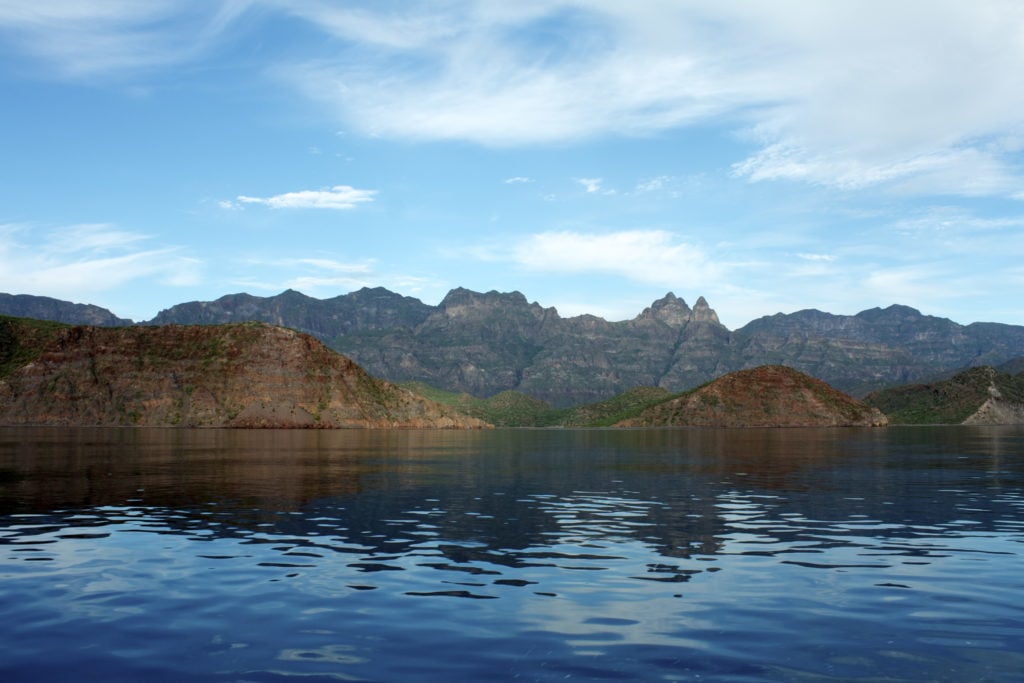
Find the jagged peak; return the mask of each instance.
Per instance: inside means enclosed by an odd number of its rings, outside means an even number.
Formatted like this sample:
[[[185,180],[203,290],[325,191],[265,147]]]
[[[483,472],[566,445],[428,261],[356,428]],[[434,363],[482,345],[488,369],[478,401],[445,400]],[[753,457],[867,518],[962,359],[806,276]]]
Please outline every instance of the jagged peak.
[[[710,306],[704,297],[700,296],[696,302],[692,311],[691,320],[695,322],[712,322],[720,325],[719,318],[714,310]]]
[[[672,326],[679,327],[690,321],[692,312],[686,302],[670,291],[663,297],[655,301],[638,315],[636,319],[641,320],[658,320]]]

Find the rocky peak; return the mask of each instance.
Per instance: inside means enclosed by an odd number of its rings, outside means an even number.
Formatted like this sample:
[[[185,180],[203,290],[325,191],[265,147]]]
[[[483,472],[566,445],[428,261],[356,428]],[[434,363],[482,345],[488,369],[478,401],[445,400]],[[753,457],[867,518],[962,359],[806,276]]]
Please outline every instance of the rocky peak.
[[[674,327],[681,327],[690,321],[692,312],[686,302],[669,291],[664,297],[655,301],[638,316],[637,320],[658,320]]]
[[[524,295],[517,291],[504,293],[493,290],[486,293],[482,293],[459,287],[450,291],[441,302],[438,307],[442,314],[450,318],[465,317],[474,312],[489,312],[501,310],[525,310],[540,309],[540,305],[528,303]]]
[[[696,302],[692,310],[691,321],[696,322],[711,322],[717,324],[721,324],[716,313],[709,305],[703,296],[700,296]]]

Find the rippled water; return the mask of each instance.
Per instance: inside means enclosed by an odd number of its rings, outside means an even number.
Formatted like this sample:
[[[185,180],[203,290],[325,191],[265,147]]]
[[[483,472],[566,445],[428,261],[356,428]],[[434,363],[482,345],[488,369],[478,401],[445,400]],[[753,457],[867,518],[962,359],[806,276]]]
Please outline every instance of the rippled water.
[[[0,437],[0,680],[206,681],[351,680],[396,681],[594,680],[679,681],[1021,681],[1024,675],[1024,430],[1008,428],[892,428],[885,430],[704,430],[431,432],[5,429]]]

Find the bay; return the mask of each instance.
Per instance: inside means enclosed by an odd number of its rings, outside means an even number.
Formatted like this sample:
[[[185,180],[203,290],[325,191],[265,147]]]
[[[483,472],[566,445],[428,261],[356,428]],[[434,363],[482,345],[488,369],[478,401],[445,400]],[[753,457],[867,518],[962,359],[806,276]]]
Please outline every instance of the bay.
[[[634,680],[639,681],[1018,681],[1024,666],[1024,431],[1019,426],[873,429],[700,430],[288,431],[9,428],[0,430],[0,675],[3,681],[334,681]]]

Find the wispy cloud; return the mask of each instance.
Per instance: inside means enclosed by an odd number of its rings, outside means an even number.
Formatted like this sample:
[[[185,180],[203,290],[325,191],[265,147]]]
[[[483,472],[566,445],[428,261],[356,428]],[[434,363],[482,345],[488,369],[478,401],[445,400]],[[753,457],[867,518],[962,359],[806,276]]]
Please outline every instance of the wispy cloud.
[[[1019,133],[1024,122],[1024,90],[1016,86],[1024,66],[1024,48],[1018,36],[1024,23],[1024,8],[1012,0],[982,0],[969,4],[948,0],[913,0],[886,6],[883,13],[856,0],[811,4],[789,0],[767,3],[722,3],[717,1],[620,3],[614,0],[516,3],[515,9],[483,0],[463,0],[396,14],[382,8],[352,10],[302,1],[292,11],[343,42],[372,48],[359,63],[323,60],[284,68],[283,76],[309,95],[331,104],[351,127],[373,134],[406,138],[471,140],[488,146],[572,141],[603,135],[647,135],[696,123],[723,123],[742,133],[756,151],[735,163],[734,174],[752,181],[793,180],[849,189],[888,185],[907,192],[1013,196],[1019,193],[1021,170],[1013,158],[1022,149]],[[559,31],[559,47],[529,40],[538,27]]]
[[[578,183],[584,188],[587,193],[599,193],[602,189],[603,178],[577,178],[576,181]]]
[[[0,3],[0,34],[25,51],[45,61],[61,76],[77,78],[142,70],[196,59],[212,47],[241,14],[253,4],[253,0],[220,0],[202,3],[182,3],[171,0],[150,0],[141,3],[130,0],[102,0],[94,2],[82,2],[78,0],[53,0],[33,3],[5,0]]]
[[[169,286],[190,286],[201,280],[202,261],[186,255],[179,247],[146,247],[152,239],[144,234],[123,230],[107,224],[83,224],[51,229],[41,229],[36,226],[20,225],[0,226],[0,291],[37,294],[76,301],[98,293],[112,290],[135,281],[149,279]]]
[[[427,293],[436,294],[443,286],[433,277],[391,272],[381,268],[378,260],[370,258],[347,261],[328,255],[277,258],[249,257],[240,262],[239,274],[231,280],[232,284],[250,289],[268,292],[279,292],[286,289],[293,289],[315,297],[326,297],[335,296],[365,287],[383,286],[405,293]]]
[[[372,202],[377,192],[373,190],[358,189],[345,185],[339,185],[327,189],[295,191],[267,197],[256,197],[241,195],[236,198],[237,203],[241,205],[252,204],[262,205],[275,209],[306,209],[310,208],[321,209],[346,210],[351,209],[362,203]],[[234,208],[236,204],[220,202],[221,208]]]
[[[831,262],[836,260],[836,256],[832,254],[812,253],[798,253],[797,257],[802,260],[814,262]]]
[[[530,183],[534,182],[533,178],[522,176],[518,176],[507,178],[504,182],[507,184],[523,184]]]
[[[850,190],[884,187],[907,193],[1023,198],[1020,154],[1024,149],[1024,90],[1018,86],[1024,67],[1024,6],[1015,0],[909,0],[880,7],[857,0],[811,3],[794,0],[753,3],[651,0],[641,2],[556,0],[509,3],[470,0],[404,5],[399,13],[391,3],[340,4],[314,0],[212,0],[203,3],[53,0],[33,3],[5,0],[0,1],[0,37],[68,77],[133,72],[199,59],[225,43],[245,37],[249,26],[290,16],[323,33],[323,48],[309,47],[304,60],[279,56],[265,69],[279,81],[330,107],[346,130],[357,134],[419,140],[456,140],[498,146],[575,142],[601,136],[650,136],[691,125],[714,126],[719,135],[739,134],[748,148],[732,165],[733,176],[754,182],[793,181]],[[557,40],[538,40],[537,35],[557,35]],[[248,12],[254,24],[237,20]]]
[[[595,274],[609,274],[623,276],[635,281],[676,287],[709,286],[718,281],[723,272],[723,267],[711,259],[701,248],[680,240],[671,232],[660,230],[630,230],[608,233],[584,233],[569,231],[547,232],[531,235],[513,248],[509,257],[520,265],[533,270],[558,273]]]

